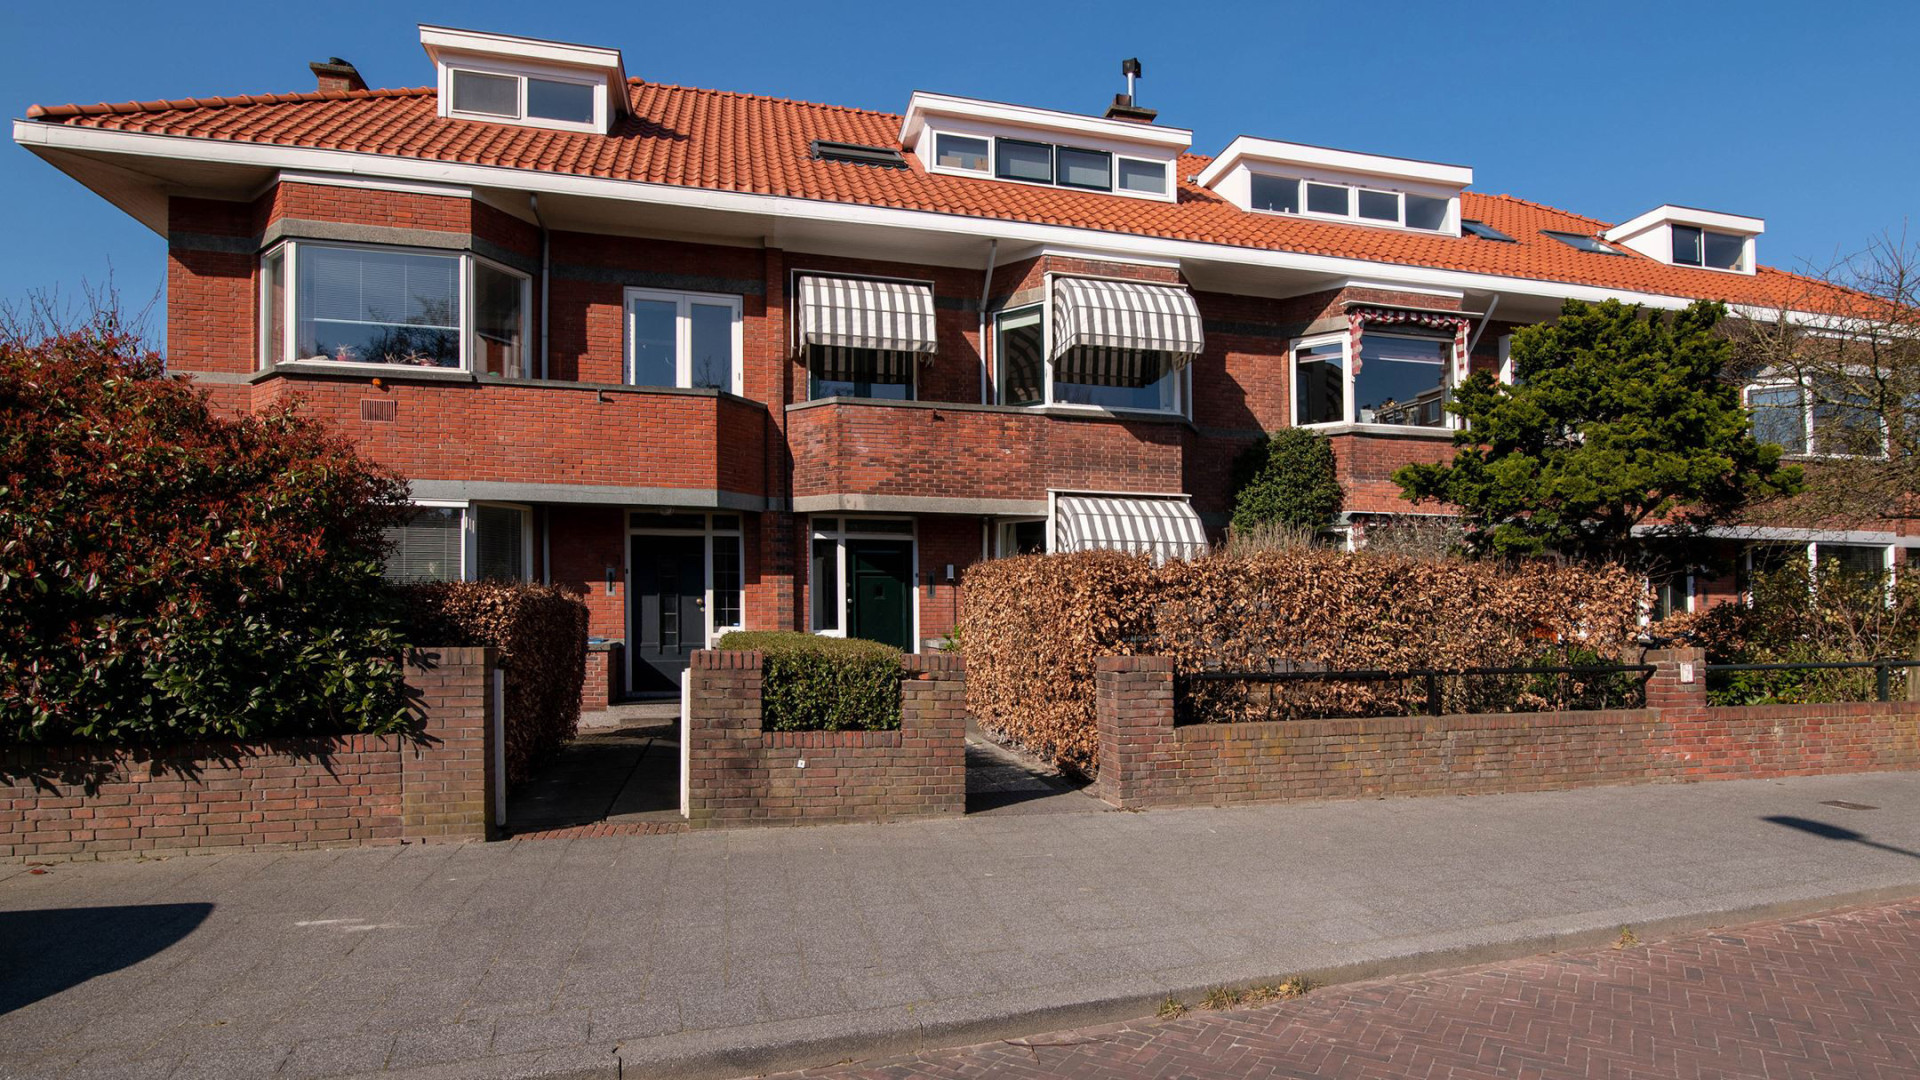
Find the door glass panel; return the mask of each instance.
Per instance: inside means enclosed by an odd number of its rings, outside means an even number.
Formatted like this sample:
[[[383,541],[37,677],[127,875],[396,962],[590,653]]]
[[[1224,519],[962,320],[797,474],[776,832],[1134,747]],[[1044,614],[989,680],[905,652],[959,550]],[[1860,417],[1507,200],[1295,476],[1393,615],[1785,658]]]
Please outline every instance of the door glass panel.
[[[741,596],[742,584],[740,539],[735,537],[715,537],[712,542],[713,584],[713,620],[715,629],[742,626]]]
[[[476,577],[482,580],[503,581],[519,581],[526,578],[525,511],[502,507],[480,506],[476,514]]]
[[[818,630],[835,630],[839,629],[841,600],[837,559],[838,541],[817,538],[813,541],[812,556],[811,595],[813,614],[813,629]]]
[[[1040,404],[1044,399],[1044,379],[1045,375],[1042,309],[1037,307],[1004,314],[999,317],[996,359],[999,402],[1006,405],[1023,405]]]
[[[728,306],[694,302],[691,306],[691,386],[699,388],[712,388],[731,391],[733,387],[733,308]]]
[[[637,299],[630,304],[630,380],[633,385],[673,387],[677,384],[676,359],[676,332],[677,304],[672,301]]]

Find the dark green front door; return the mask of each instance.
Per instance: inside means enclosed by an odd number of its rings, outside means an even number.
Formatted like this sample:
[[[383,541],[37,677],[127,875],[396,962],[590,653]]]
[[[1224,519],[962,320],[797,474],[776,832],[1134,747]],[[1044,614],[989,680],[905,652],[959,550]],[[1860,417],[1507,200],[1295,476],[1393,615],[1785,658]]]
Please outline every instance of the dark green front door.
[[[912,652],[912,549],[909,541],[849,540],[847,546],[850,636],[882,642]]]

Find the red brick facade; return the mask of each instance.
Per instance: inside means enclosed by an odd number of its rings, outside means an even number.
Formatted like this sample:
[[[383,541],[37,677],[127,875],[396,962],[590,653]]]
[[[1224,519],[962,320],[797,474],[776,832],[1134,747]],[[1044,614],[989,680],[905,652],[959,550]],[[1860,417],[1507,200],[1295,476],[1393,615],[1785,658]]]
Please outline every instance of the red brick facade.
[[[1920,702],[1712,708],[1706,705],[1702,654],[1692,649],[1653,654],[1646,709],[1547,713],[1174,725],[1172,661],[1162,657],[1103,658],[1096,674],[1101,767],[1096,790],[1108,803],[1127,808],[1434,794],[1482,794],[1560,789],[1598,784],[1752,778],[1920,768]],[[1680,665],[1693,665],[1693,682],[1681,682]]]
[[[305,848],[364,844],[485,839],[494,807],[492,650],[476,648],[422,650],[409,657],[406,687],[419,724],[412,735],[295,739],[94,753],[81,748],[52,749],[24,746],[0,747],[0,859],[77,859],[257,847]]]
[[[696,652],[689,674],[689,821],[697,827],[874,821],[962,813],[965,801],[965,676],[958,656],[934,653],[906,657],[907,677],[902,684],[901,727],[896,731],[784,732],[762,730],[762,666],[759,652]]]

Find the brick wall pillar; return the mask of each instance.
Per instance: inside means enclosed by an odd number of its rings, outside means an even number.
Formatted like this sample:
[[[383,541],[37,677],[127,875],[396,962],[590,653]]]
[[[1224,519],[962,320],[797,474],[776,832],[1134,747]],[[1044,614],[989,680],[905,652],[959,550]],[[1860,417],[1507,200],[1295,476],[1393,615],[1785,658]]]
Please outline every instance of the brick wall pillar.
[[[1646,704],[1649,709],[1695,711],[1707,708],[1705,661],[1705,652],[1697,647],[1651,650],[1645,660],[1656,668],[1646,684]]]
[[[760,732],[762,725],[762,654],[756,651],[701,650],[693,653],[688,671],[688,820],[697,827],[717,819],[749,816],[755,797],[737,793],[764,789],[767,767],[746,743]]]
[[[406,661],[406,692],[417,719],[417,738],[403,746],[401,766],[401,837],[419,840],[486,840],[492,827],[495,796],[495,703],[492,685],[498,655],[492,648],[440,648],[412,650]]]
[[[901,719],[903,752],[925,758],[919,768],[920,799],[934,812],[961,814],[965,808],[965,731],[967,716],[965,677],[962,657],[951,653],[924,653],[905,656],[906,677],[902,684]]]
[[[1155,656],[1101,657],[1096,662],[1096,719],[1099,743],[1098,774],[1094,793],[1110,804],[1126,809],[1146,806],[1151,797],[1154,770],[1167,760],[1174,735],[1172,658]]]

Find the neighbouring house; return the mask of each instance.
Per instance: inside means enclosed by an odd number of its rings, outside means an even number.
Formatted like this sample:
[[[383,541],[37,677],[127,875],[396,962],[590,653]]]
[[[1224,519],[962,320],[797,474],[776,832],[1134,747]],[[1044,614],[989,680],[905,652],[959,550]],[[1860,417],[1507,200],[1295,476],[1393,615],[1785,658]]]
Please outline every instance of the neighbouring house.
[[[1474,192],[1472,168],[1244,136],[1210,154],[1125,93],[1096,116],[915,91],[901,115],[630,79],[620,50],[423,25],[423,88],[371,90],[344,60],[312,64],[319,88],[305,92],[30,109],[14,140],[168,239],[168,362],[236,411],[296,398],[409,477],[419,514],[397,534],[391,569],[398,577],[533,578],[585,589],[595,636],[626,642],[625,659],[605,674],[612,697],[671,691],[690,654],[730,627],[803,629],[923,647],[953,626],[965,567],[1006,553],[1124,545],[1188,552],[1225,527],[1230,461],[1264,430],[1309,424],[1332,436],[1351,527],[1409,509],[1388,478],[1398,465],[1450,453],[1445,394],[1470,370],[1502,371],[1511,330],[1555,315],[1566,297],[1671,307],[1710,297],[1751,315],[1785,306],[1811,283],[1757,263],[1763,220],[1666,204],[1619,226],[1513,197]],[[1764,538],[1863,565],[1894,566],[1919,539],[1911,529],[1826,535],[1779,529]],[[1791,386],[1759,386],[1764,433],[1798,452],[1818,452],[1820,420]],[[1676,607],[1737,586],[1727,580],[1674,583],[1662,601]]]

